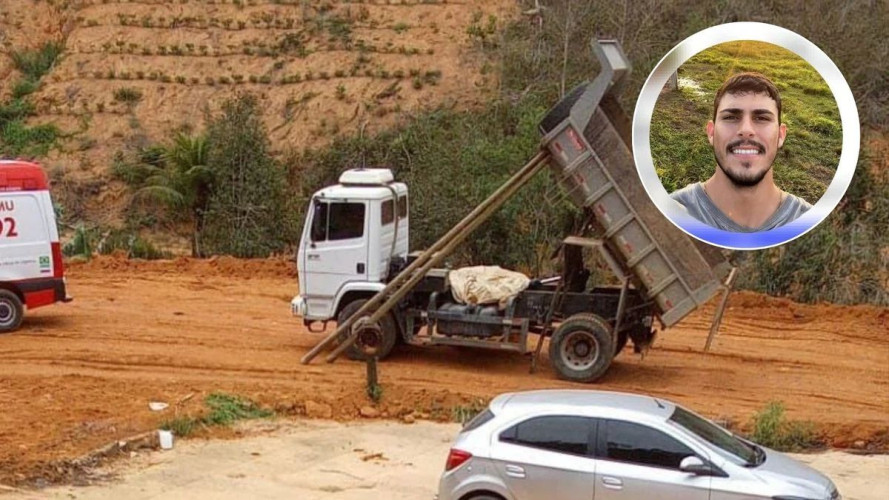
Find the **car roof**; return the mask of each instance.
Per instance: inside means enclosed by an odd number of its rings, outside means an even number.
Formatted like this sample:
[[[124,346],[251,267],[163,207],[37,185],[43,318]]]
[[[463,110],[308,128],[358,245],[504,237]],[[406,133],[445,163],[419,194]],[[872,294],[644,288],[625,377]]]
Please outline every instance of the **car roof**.
[[[597,417],[634,417],[638,419],[665,420],[671,416],[677,405],[666,400],[650,396],[616,392],[584,390],[539,390],[504,394],[495,398],[490,405],[491,410],[495,415],[508,414],[516,416],[524,415],[560,413],[564,414]]]

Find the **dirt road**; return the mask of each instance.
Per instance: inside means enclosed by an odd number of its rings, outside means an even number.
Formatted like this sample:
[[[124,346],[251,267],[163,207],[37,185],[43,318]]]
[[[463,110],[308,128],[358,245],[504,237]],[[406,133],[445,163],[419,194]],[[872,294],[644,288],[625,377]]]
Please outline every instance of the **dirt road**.
[[[365,500],[370,498],[396,500],[432,500],[450,444],[459,429],[458,425],[421,422],[411,425],[388,422],[345,424],[320,421],[303,421],[294,423],[264,423],[248,425],[250,436],[236,441],[215,441],[195,440],[175,443],[174,450],[139,454],[102,471],[114,479],[85,487],[67,486],[0,497],[4,500],[56,499],[109,500],[124,498],[131,500],[211,498],[221,500],[249,498],[262,499],[298,498],[304,500]],[[889,456],[858,456],[835,452],[794,456],[831,477],[846,500],[882,500],[889,496]]]
[[[148,401],[174,402],[174,415],[199,411],[204,394],[217,390],[251,397],[283,414],[353,420],[367,403],[363,390],[364,365],[345,361],[304,366],[298,360],[321,336],[307,332],[289,312],[289,300],[297,291],[292,263],[285,260],[245,261],[224,258],[208,261],[135,262],[117,258],[101,258],[69,269],[69,290],[77,299],[72,303],[34,311],[19,332],[0,337],[0,402],[0,485],[29,484],[36,475],[50,481],[70,479],[72,469],[66,461],[97,447],[157,426],[172,415],[149,412]],[[744,423],[769,400],[783,400],[790,418],[815,421],[835,446],[867,445],[889,449],[889,311],[870,307],[812,306],[741,292],[733,297],[719,338],[710,354],[702,354],[711,309],[687,318],[678,327],[662,333],[654,349],[642,361],[627,349],[596,388],[651,393],[683,403],[713,418],[725,418]],[[558,380],[544,358],[538,374],[528,375],[528,359],[509,353],[458,350],[402,348],[380,367],[384,392],[380,416],[396,417],[411,412],[425,413],[434,419],[448,419],[454,407],[470,405],[506,391],[536,388],[585,387]]]

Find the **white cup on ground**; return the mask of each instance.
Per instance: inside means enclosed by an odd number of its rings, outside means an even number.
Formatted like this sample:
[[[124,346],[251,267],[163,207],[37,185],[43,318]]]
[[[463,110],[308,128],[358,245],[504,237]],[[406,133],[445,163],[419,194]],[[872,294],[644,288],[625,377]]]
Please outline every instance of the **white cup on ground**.
[[[159,430],[158,432],[160,447],[165,450],[172,449],[173,445],[173,433],[168,430]]]

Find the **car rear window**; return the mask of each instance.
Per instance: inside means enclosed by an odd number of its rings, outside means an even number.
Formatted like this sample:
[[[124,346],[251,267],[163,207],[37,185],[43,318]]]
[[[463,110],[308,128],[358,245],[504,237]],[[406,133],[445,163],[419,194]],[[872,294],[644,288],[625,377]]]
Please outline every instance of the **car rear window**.
[[[483,425],[495,417],[494,413],[489,410],[491,409],[487,409],[482,412],[478,414],[466,423],[463,428],[461,432],[468,432],[473,430]]]

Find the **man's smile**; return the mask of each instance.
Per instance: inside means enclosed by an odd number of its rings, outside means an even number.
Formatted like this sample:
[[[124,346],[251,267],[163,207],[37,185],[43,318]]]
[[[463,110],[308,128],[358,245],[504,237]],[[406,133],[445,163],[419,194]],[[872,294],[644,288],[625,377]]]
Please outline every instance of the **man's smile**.
[[[727,152],[734,155],[751,157],[752,156],[761,155],[765,153],[765,147],[756,142],[747,140],[745,141],[736,141],[730,144],[726,148]]]

